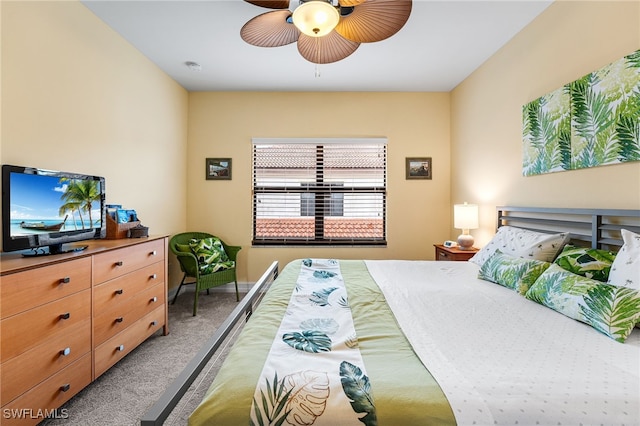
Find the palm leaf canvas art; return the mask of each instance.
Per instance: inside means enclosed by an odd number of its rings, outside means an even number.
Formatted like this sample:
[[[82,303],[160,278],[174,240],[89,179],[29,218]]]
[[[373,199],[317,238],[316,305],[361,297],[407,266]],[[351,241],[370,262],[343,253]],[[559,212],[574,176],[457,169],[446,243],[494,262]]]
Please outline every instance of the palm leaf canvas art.
[[[523,106],[523,175],[527,176],[560,171],[607,165],[640,160],[640,49],[604,67],[566,85]]]
[[[524,150],[523,175],[532,175],[570,169],[571,149],[570,145],[571,133],[570,128],[571,122],[569,93],[566,86],[535,100],[524,106],[523,111],[523,130]]]

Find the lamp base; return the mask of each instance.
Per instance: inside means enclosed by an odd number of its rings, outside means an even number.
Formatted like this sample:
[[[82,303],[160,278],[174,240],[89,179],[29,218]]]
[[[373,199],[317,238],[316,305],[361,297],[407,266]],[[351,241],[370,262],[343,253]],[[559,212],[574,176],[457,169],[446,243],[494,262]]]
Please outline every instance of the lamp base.
[[[457,241],[459,250],[471,250],[473,247],[474,242],[474,238],[471,235],[467,234],[461,234],[460,236],[459,234]]]

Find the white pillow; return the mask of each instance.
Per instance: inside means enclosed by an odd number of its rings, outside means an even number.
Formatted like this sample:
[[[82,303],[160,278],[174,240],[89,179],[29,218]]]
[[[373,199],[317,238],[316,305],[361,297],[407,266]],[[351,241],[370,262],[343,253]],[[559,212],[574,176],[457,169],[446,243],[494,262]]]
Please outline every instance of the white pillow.
[[[613,262],[607,283],[615,285],[629,287],[640,291],[640,235],[634,233],[625,229],[621,229],[623,245],[617,254]]]
[[[562,249],[569,239],[569,233],[559,233],[551,234],[532,231],[510,226],[501,226],[490,242],[475,254],[469,261],[475,263],[480,266],[497,250],[514,257],[519,257],[527,259],[534,259],[549,262],[553,262],[556,256]]]

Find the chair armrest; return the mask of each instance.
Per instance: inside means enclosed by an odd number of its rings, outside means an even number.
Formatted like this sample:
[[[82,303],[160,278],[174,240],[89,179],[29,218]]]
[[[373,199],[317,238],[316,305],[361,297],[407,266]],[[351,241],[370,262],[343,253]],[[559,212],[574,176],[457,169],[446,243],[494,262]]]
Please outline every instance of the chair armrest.
[[[225,250],[226,253],[230,259],[231,260],[236,261],[237,253],[241,250],[242,246],[235,246],[227,245],[223,243]]]
[[[193,253],[187,252],[174,252],[180,264],[181,268],[187,275],[195,277],[199,275],[198,261],[196,257]]]

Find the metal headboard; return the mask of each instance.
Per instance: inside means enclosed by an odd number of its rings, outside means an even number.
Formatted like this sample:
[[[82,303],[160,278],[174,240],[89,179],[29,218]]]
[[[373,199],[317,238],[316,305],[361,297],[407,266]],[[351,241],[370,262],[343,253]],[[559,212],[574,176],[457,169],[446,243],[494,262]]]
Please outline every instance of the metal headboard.
[[[602,209],[568,208],[520,207],[508,206],[501,206],[496,208],[497,212],[497,228],[507,225],[540,232],[552,233],[561,232],[569,232],[571,238],[570,243],[575,245],[612,250],[617,250],[623,243],[621,237],[620,229],[624,228],[635,233],[640,233],[640,210],[628,209]]]

